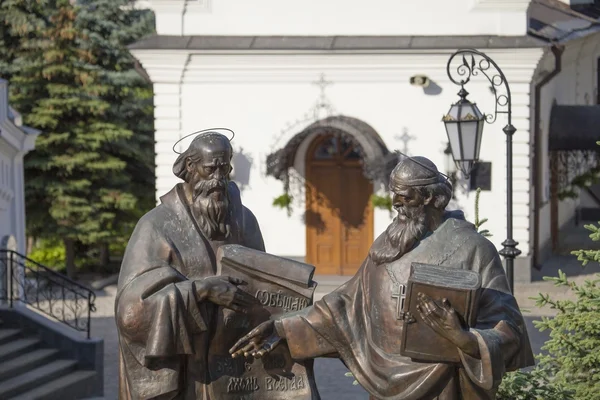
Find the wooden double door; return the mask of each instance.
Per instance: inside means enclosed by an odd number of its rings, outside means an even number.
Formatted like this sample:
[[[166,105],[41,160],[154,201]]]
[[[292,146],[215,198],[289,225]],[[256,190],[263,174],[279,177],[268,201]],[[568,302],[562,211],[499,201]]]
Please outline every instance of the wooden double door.
[[[363,174],[360,152],[348,139],[341,135],[328,134],[317,137],[309,147],[306,160],[306,222],[307,262],[316,266],[316,274],[329,275],[354,275],[364,260],[373,241],[373,209],[370,199],[373,192],[373,185]]]

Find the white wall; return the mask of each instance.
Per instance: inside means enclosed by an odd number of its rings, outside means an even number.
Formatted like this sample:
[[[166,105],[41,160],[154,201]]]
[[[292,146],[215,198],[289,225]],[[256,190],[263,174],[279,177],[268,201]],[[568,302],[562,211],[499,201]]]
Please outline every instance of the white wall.
[[[449,52],[421,52],[389,54],[261,54],[221,54],[189,55],[179,52],[153,54],[148,51],[136,51],[137,56],[155,84],[157,159],[157,196],[162,195],[178,181],[170,171],[176,156],[171,149],[173,143],[183,135],[201,129],[217,126],[229,127],[237,133],[233,143],[236,148],[243,148],[253,159],[249,185],[243,192],[243,202],[256,213],[262,228],[268,251],[281,255],[302,256],[305,252],[305,228],[301,219],[302,207],[289,218],[284,211],[273,208],[272,199],[282,193],[282,183],[264,174],[266,155],[281,146],[304,126],[290,131],[275,144],[282,129],[302,116],[312,108],[320,92],[311,82],[316,81],[322,72],[332,84],[325,92],[338,113],[360,119],[370,124],[382,137],[390,150],[403,148],[402,142],[395,138],[405,130],[416,139],[409,143],[410,155],[426,155],[443,170],[445,162],[443,152],[447,140],[441,118],[457,98],[458,87],[449,82],[445,69]],[[526,255],[529,244],[529,91],[532,75],[541,55],[541,49],[489,50],[488,54],[502,67],[510,82],[513,96],[513,123],[518,130],[514,139],[514,190],[515,238]],[[496,123],[485,127],[481,159],[493,163],[492,192],[484,192],[481,197],[481,215],[490,218],[486,226],[494,233],[493,241],[498,246],[505,238],[505,136],[502,131],[505,122],[500,118]],[[476,101],[483,111],[491,111],[495,100],[482,76],[467,86],[472,101]],[[409,85],[409,78],[417,74],[425,74],[443,90],[438,95],[426,95],[422,88]],[[377,211],[375,219],[375,235],[384,230],[391,219],[386,211]],[[474,195],[470,194],[460,195],[459,202],[469,218],[473,217]]]
[[[157,33],[163,35],[525,35],[527,30],[526,10],[530,0],[430,0],[426,2],[401,0],[307,0],[300,2],[273,0],[256,0],[252,1],[230,0],[148,0],[138,2],[140,6],[150,6],[156,13]]]
[[[548,153],[548,138],[551,110],[554,100],[559,105],[590,105],[595,104],[598,89],[597,74],[597,63],[600,56],[600,33],[568,43],[562,56],[562,71],[542,89],[541,96],[540,136],[542,152],[542,195],[543,202],[540,208],[540,244],[542,245],[551,238],[550,198],[550,169]],[[559,204],[559,227],[569,221],[579,203],[577,200],[565,200]],[[538,69],[549,71],[553,69],[555,57],[551,54],[545,54]]]

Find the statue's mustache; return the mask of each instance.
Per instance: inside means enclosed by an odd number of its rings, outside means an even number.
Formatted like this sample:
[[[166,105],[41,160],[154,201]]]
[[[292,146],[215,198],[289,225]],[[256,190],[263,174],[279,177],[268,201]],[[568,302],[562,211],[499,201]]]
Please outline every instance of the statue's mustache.
[[[197,183],[194,188],[194,198],[201,196],[206,196],[212,191],[216,189],[224,190],[227,186],[227,184],[224,180],[214,179],[209,180],[202,180]]]

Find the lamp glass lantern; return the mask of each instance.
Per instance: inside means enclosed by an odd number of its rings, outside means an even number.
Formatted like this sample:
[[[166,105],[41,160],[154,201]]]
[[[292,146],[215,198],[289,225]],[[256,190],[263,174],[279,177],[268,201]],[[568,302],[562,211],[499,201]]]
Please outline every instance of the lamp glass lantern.
[[[468,92],[462,88],[459,93],[460,100],[451,106],[447,114],[443,118],[453,158],[456,165],[466,178],[469,176],[474,164],[478,162],[479,158],[483,128],[485,121],[485,116],[479,109],[476,104],[466,99]]]

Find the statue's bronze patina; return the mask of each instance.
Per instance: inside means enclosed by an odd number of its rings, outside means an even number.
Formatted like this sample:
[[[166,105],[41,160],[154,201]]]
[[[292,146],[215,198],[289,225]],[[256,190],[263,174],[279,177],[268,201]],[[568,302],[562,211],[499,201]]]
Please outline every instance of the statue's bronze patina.
[[[239,363],[231,358],[228,350],[240,336],[278,311],[273,308],[266,315],[260,300],[243,289],[258,287],[267,294],[296,287],[281,280],[271,287],[268,279],[258,283],[230,275],[218,275],[217,252],[221,246],[235,244],[264,253],[264,243],[256,218],[241,202],[239,189],[229,178],[233,151],[229,139],[218,132],[206,132],[197,136],[175,162],[173,168],[174,175],[184,180],[161,198],[161,203],[138,222],[126,249],[119,277],[115,308],[120,350],[120,399],[204,399],[290,399],[300,392],[303,399],[318,399],[312,372],[312,362],[301,364],[290,362],[289,351],[280,352],[266,362],[254,367],[252,361]],[[252,368],[272,371],[272,378],[260,382],[249,372]],[[312,271],[297,267],[296,279],[304,278],[307,285],[312,281]],[[303,291],[302,307],[312,303],[313,286]],[[272,272],[289,265],[264,257]]]
[[[246,356],[263,357],[285,342],[295,360],[301,360],[324,356],[340,357],[361,385],[376,399],[412,400],[425,399],[456,400],[494,399],[496,390],[505,372],[533,364],[533,357],[525,324],[517,303],[511,292],[496,248],[464,219],[462,212],[445,210],[451,197],[451,185],[431,161],[423,157],[403,158],[392,172],[390,179],[390,189],[393,194],[393,204],[398,214],[383,234],[377,238],[358,273],[348,282],[313,305],[297,312],[283,315],[261,324],[240,339],[230,351],[234,357]],[[475,321],[467,328],[447,298],[438,299],[421,293],[415,296],[414,309],[418,316],[409,316],[399,302],[404,302],[411,266],[419,264],[460,268],[478,273],[480,285]],[[403,330],[413,317],[456,349],[458,362],[441,361],[446,359],[423,361],[401,355]]]

